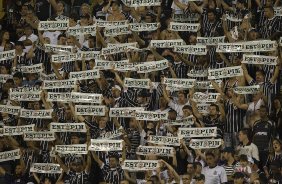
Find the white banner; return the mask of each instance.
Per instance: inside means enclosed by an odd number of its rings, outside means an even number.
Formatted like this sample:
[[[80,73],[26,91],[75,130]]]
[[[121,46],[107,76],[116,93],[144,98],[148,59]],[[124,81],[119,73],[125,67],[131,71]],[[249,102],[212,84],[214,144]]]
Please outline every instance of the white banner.
[[[55,133],[53,132],[24,132],[24,141],[53,141],[57,138],[55,138]]]
[[[230,78],[238,76],[243,76],[243,71],[241,67],[242,66],[236,66],[234,67],[228,67],[216,69],[210,69],[208,70],[209,76],[208,74],[208,79],[215,79]]]
[[[98,26],[94,25],[89,25],[91,26],[81,26],[80,29],[81,27],[81,32],[80,33],[84,35],[91,34],[89,35],[95,36],[96,34],[96,27]]]
[[[149,46],[157,48],[174,48],[176,46],[181,46],[185,44],[185,42],[181,39],[178,39],[174,40],[151,40]]]
[[[18,115],[20,111],[21,107],[19,106],[2,105],[0,105],[0,111],[1,113],[5,113],[14,115]]]
[[[91,143],[88,149],[88,150],[93,151],[122,151],[123,147],[123,140],[111,140],[95,139],[91,139]]]
[[[185,13],[181,14],[173,14],[173,21],[178,22],[199,22],[200,16],[201,15],[197,13],[193,13],[189,12],[189,14]]]
[[[211,46],[218,45],[218,43],[224,43],[225,41],[225,36],[221,36],[219,37],[197,37],[197,44],[202,45],[206,45]]]
[[[276,41],[266,40],[260,40],[258,41],[248,41],[244,42],[226,43],[220,43],[218,44],[216,52],[228,53],[231,52],[265,52],[274,51],[277,49],[277,45]]]
[[[221,146],[222,142],[222,140],[220,139],[191,139],[189,147],[193,149],[206,149],[217,148]]]
[[[129,34],[132,32],[129,30],[129,26],[127,25],[120,25],[122,26],[117,26],[105,27],[104,34],[106,36],[115,36],[127,34]]]
[[[191,116],[182,119],[176,120],[168,120],[164,122],[171,126],[192,126],[194,123],[193,119],[193,115],[189,115]]]
[[[52,55],[51,57],[51,61],[55,63],[60,63],[69,62],[76,61],[77,59],[77,54],[74,54],[71,53],[67,54],[60,54]]]
[[[113,131],[107,132],[101,135],[100,134],[100,138],[99,136],[98,139],[102,139],[103,140],[108,139],[112,139],[120,137],[122,135],[123,135],[124,130],[123,129],[121,126],[119,129]]]
[[[100,77],[100,75],[99,70],[85,70],[87,71],[71,72],[70,71],[69,77],[70,79],[77,80],[95,79],[101,78]]]
[[[53,174],[58,174],[62,173],[63,170],[61,168],[59,164],[47,163],[33,163],[30,168],[30,172],[35,173],[47,174],[45,173]]]
[[[147,155],[151,154],[159,156],[166,156],[173,157],[174,155],[174,151],[176,150],[172,147],[166,147],[150,146],[142,146],[140,145],[136,150],[136,154],[139,155]]]
[[[3,129],[3,135],[9,135],[7,136],[16,135],[22,135],[27,132],[34,132],[34,128],[35,124],[30,124],[32,125],[15,126],[4,126]]]
[[[136,116],[136,120],[143,120],[152,121],[167,120],[168,118],[168,114],[167,112],[163,113],[150,111],[137,111],[135,115],[136,115],[135,118]]]
[[[198,89],[214,89],[213,85],[212,85],[211,81],[196,81],[195,84],[195,88]],[[222,85],[222,80],[215,80],[215,81],[219,87],[220,86]]]
[[[141,64],[136,65],[137,73],[147,73],[155,71],[163,70],[169,67],[168,63],[170,63],[166,60],[161,60],[159,61],[145,62]]]
[[[149,138],[147,142],[155,144],[167,145],[176,146],[180,146],[180,139],[179,137],[175,137],[159,136],[151,136],[153,135],[149,136]]]
[[[10,88],[10,93],[14,93],[16,92],[21,93],[36,92],[40,93],[42,91],[40,87],[19,87],[15,88]]]
[[[105,116],[106,110],[106,106],[101,105],[97,106],[91,105],[75,105],[75,114],[78,115],[90,115],[101,116]]]
[[[174,78],[164,78],[164,85],[165,83],[168,87],[172,88],[171,87],[173,88],[174,87],[185,89],[189,89],[193,87],[195,82],[195,79],[190,79]]]
[[[54,53],[63,52],[72,53],[74,49],[73,46],[61,45],[45,44],[44,43],[45,51],[48,52],[56,52]]]
[[[55,132],[87,132],[87,131],[85,123],[59,123],[54,122],[50,123],[50,131]]]
[[[242,22],[242,19],[238,19],[240,18],[234,16],[230,14],[224,14],[226,15],[226,19],[232,22]]]
[[[280,16],[281,18],[282,14],[282,6],[278,6],[280,7],[273,7],[274,9],[274,15],[276,16]]]
[[[46,101],[47,100],[49,102],[70,102],[71,100],[71,93],[67,93],[53,92],[48,92],[47,97]]]
[[[86,93],[72,92],[71,95],[71,100],[72,102],[87,103],[92,103],[101,104],[102,102],[103,96],[102,94]]]
[[[43,83],[43,89],[51,89],[66,88],[74,88],[76,84],[76,80],[70,79],[66,79],[68,80],[44,80]]]
[[[102,60],[95,60],[95,64],[94,69],[105,70],[107,70],[115,68],[116,66],[128,64],[129,62],[129,60],[114,61]]]
[[[244,53],[243,57],[243,61],[240,63],[252,64],[269,65],[276,65],[277,63],[278,57],[272,56],[256,55],[245,55]]]
[[[53,30],[53,31],[56,30],[67,30],[69,26],[69,21],[40,21],[38,25],[38,30],[42,31]]]
[[[135,32],[151,31],[153,31],[157,30],[160,24],[161,23],[130,23],[129,25],[131,30]]]
[[[4,83],[9,79],[13,79],[13,76],[8,74],[0,74],[0,83]]]
[[[116,71],[123,72],[132,71],[136,71],[136,67],[137,63],[115,63],[115,65],[114,70]]]
[[[127,25],[128,20],[127,22],[127,20],[117,21],[109,21],[97,20],[96,24],[98,28],[99,27],[109,27],[118,26]]]
[[[182,23],[174,22],[170,22],[168,29],[174,31],[181,31],[196,32],[200,29],[200,24],[198,23]]]
[[[216,137],[217,133],[217,127],[206,127],[202,128],[179,128],[178,131],[178,137],[184,137],[188,138],[199,137]]]
[[[234,88],[233,89],[235,93],[240,94],[255,94],[259,92],[260,91],[260,87],[259,85],[255,85],[253,86],[238,86]]]
[[[6,60],[14,59],[16,57],[15,50],[8,50],[10,51],[6,51],[0,52],[0,62]]]
[[[208,114],[209,112],[209,110],[210,104],[204,103],[197,103],[197,108],[198,112],[204,114]]]
[[[17,70],[23,73],[39,73],[43,71],[43,65],[41,62],[40,64],[36,64],[29,66],[22,66],[19,68]]]
[[[100,51],[78,51],[76,55],[77,55],[77,59],[80,60],[85,59],[83,60],[89,61],[87,60],[98,59],[100,58]]]
[[[104,48],[103,47],[101,51],[102,55],[106,55],[115,54],[123,52],[127,52],[127,49],[130,47],[135,47],[137,46],[137,42],[132,42],[134,43],[130,43],[116,44],[112,45],[108,44],[108,47]]]
[[[195,94],[194,92],[193,99],[194,101],[198,103],[214,103],[216,102],[218,97],[221,94],[219,93],[208,93],[196,92]]]
[[[88,152],[87,148],[87,144],[73,144],[69,145],[55,145],[55,151],[61,154],[87,154]]]
[[[144,108],[140,107],[122,107],[118,108],[110,108],[109,115],[109,117],[135,117],[136,112],[140,111],[144,111]]]
[[[43,110],[35,110],[21,109],[20,112],[20,117],[25,118],[32,118],[47,119],[51,119],[52,117],[52,115],[53,109]]]
[[[148,6],[160,6],[161,4],[161,0],[122,0],[122,1],[126,6],[133,7]]]
[[[126,87],[141,88],[149,89],[150,87],[150,79],[137,79],[129,78],[125,78],[124,81],[124,86]]]
[[[14,92],[9,94],[10,100],[17,101],[39,101],[41,98],[41,94],[37,92],[22,93],[20,92]]]
[[[131,171],[135,171],[137,172],[142,171],[157,170],[157,169],[159,166],[159,161],[157,160],[125,160],[123,164],[122,165],[122,169],[125,170]]]
[[[176,52],[184,54],[202,55],[206,55],[207,54],[207,50],[206,46],[202,45],[185,45],[181,46],[175,46],[174,48],[174,52]]]
[[[3,162],[13,160],[20,159],[20,149],[15,149],[15,150],[0,152],[0,162]]]
[[[208,71],[206,70],[200,70],[190,69],[192,70],[188,71],[187,76],[190,77],[207,77],[208,75]]]

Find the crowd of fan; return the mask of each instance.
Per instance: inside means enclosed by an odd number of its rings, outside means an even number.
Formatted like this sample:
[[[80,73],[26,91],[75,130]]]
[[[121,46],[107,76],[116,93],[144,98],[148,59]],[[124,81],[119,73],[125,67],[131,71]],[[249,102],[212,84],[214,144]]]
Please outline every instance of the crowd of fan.
[[[280,0],[239,0],[235,1],[219,0],[190,1],[186,0],[163,0],[160,6],[150,6],[128,7],[123,2],[111,0],[89,2],[85,0],[64,1],[46,0],[16,0],[7,2],[6,16],[1,20],[0,52],[15,49],[16,56],[14,60],[0,60],[0,75],[11,74],[13,78],[1,82],[1,105],[15,105],[25,109],[53,109],[52,119],[25,118],[1,112],[0,126],[15,126],[35,124],[36,131],[47,131],[51,122],[71,123],[84,122],[87,126],[87,133],[56,133],[56,141],[24,141],[22,135],[0,136],[0,148],[2,152],[20,148],[21,156],[20,160],[4,161],[0,163],[0,184],[53,183],[85,184],[90,183],[112,183],[116,184],[139,183],[153,184],[166,183],[205,183],[209,184],[224,183],[251,183],[255,184],[282,183],[282,136],[280,88],[280,64],[282,53],[279,47],[273,52],[256,52],[257,55],[278,56],[277,65],[242,65],[242,53],[216,53],[216,46],[209,46],[206,56],[176,53],[170,48],[159,49],[150,46],[150,40],[168,40],[183,39],[187,45],[195,45],[198,37],[214,37],[225,36],[225,42],[240,42],[264,39],[279,41],[282,31],[281,15],[275,11],[282,5]],[[220,148],[208,149],[193,149],[189,147],[189,140],[181,140],[180,146],[174,146],[173,157],[158,156],[153,153],[145,156],[135,154],[139,145],[155,145],[146,141],[150,135],[167,136],[177,136],[178,127],[167,124],[165,120],[155,121],[140,121],[133,118],[110,118],[108,113],[104,116],[81,116],[74,113],[75,102],[50,102],[46,99],[48,92],[72,92],[103,94],[103,103],[109,109],[115,107],[143,107],[146,111],[167,112],[169,120],[180,120],[192,115],[194,123],[188,127],[217,127],[217,138],[223,139]],[[133,63],[137,63],[167,59],[169,63],[168,69],[141,74],[134,71],[119,72],[114,69],[100,70],[100,79],[80,80],[75,89],[43,90],[40,101],[13,101],[9,99],[10,88],[18,88],[28,86],[42,86],[43,81],[41,73],[20,73],[21,66],[43,63],[45,78],[56,80],[68,79],[70,72],[95,69],[95,60],[82,60],[60,63],[51,63],[51,55],[56,54],[44,51],[44,44],[67,45],[75,47],[77,51],[99,51],[110,43],[128,43],[137,41],[139,50],[129,49],[126,52],[107,56],[101,59],[116,61],[127,59]],[[38,31],[38,21],[64,20],[69,19],[70,27],[94,25],[97,20],[118,21],[126,20],[130,23],[150,23],[159,22],[160,26],[154,31],[133,32],[129,34],[112,37],[104,36],[102,28],[97,28],[95,35],[84,35],[77,37],[69,35],[63,31]],[[192,70],[199,71],[241,65],[243,70],[243,76],[224,79],[220,85],[212,79],[210,89],[192,88],[188,90],[168,91],[163,83],[164,78],[188,78],[187,73]],[[53,155],[49,152],[56,145],[82,144],[87,143],[105,133],[122,127],[124,134],[116,139],[124,139],[123,152],[101,152],[89,151],[87,155]],[[122,170],[122,164],[125,159],[138,160],[159,160],[160,167],[156,170],[143,172]],[[198,111],[197,104],[192,98],[195,92],[216,92],[221,94],[216,102],[211,104],[206,115]],[[200,29],[196,32],[178,32],[169,30],[168,26],[178,14],[185,18],[186,23],[200,23]],[[63,170],[62,174],[45,174],[31,173],[30,168],[33,163],[58,163]],[[125,77],[148,79],[152,81],[150,90],[135,88],[126,88],[123,81]],[[259,84],[262,90],[252,95],[239,95],[233,92],[233,87],[245,86]],[[207,76],[188,76],[199,81],[208,81]],[[227,16],[231,16],[241,21],[232,22]]]

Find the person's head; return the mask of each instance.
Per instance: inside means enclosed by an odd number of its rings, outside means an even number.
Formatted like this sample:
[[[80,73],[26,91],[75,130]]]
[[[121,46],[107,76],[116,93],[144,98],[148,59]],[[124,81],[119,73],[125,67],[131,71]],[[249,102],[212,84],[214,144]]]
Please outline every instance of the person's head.
[[[83,168],[83,161],[80,159],[79,158],[75,159],[72,163],[71,161],[70,168],[70,169],[74,171],[75,172],[82,172]]]
[[[205,182],[205,175],[204,174],[200,174],[199,176],[194,177],[195,183],[196,184],[204,184]]]
[[[89,4],[85,3],[84,2],[81,6],[81,14],[84,15],[89,14],[87,15],[91,14],[90,8]]]
[[[234,149],[231,147],[226,147],[222,150],[223,158],[226,160],[230,160],[228,159],[234,158]]]
[[[108,120],[106,116],[102,116],[98,118],[97,119],[98,125],[100,129],[104,129],[106,127],[107,123]]]
[[[150,52],[147,56],[146,62],[147,61],[155,61],[155,56],[151,53]]]
[[[279,97],[275,97],[273,103],[274,109],[280,109],[281,107],[281,101]]]
[[[183,91],[179,91],[177,95],[178,97],[178,102],[181,104],[185,104],[186,102],[186,96],[184,92]]]
[[[189,44],[194,45],[197,43],[197,35],[195,34],[191,34],[189,37],[189,41],[188,39]]]
[[[36,102],[33,102],[33,109],[36,110],[40,110],[42,106],[42,102],[38,101],[34,101]]]
[[[15,171],[15,175],[18,176],[22,175],[24,171],[24,169],[22,165],[18,164],[17,166],[16,164]]]
[[[219,109],[218,105],[215,104],[211,104],[209,108],[209,115],[211,116],[215,116],[219,114]]]
[[[159,176],[154,175],[150,177],[150,179],[153,183],[154,184],[159,184],[160,182],[159,178],[157,177]]]
[[[23,42],[21,41],[16,41],[15,43],[15,47],[16,51],[23,51],[24,47],[25,47]]]
[[[170,109],[168,113],[168,119],[171,120],[176,120],[177,114],[177,113],[174,109]]]
[[[137,128],[137,121],[135,117],[131,117],[133,118],[130,118],[129,123],[129,128],[133,128],[133,129]]]
[[[58,13],[63,13],[64,11],[64,3],[62,1],[58,1],[57,4],[57,10],[56,8],[57,12]]]
[[[111,6],[112,11],[118,11],[120,9],[120,5],[119,2],[115,1],[112,1]]]
[[[260,91],[254,94],[253,95],[252,99],[255,103],[256,102],[262,98],[262,92]]]
[[[188,117],[193,114],[193,111],[191,106],[189,105],[185,105],[185,107],[184,105],[182,109],[184,117]]]
[[[202,164],[200,162],[196,162],[192,165],[194,166],[195,174],[200,174],[202,171]]]
[[[95,39],[97,39],[93,36],[89,36],[88,40],[88,44],[89,48],[94,48],[95,46]]]
[[[248,166],[248,162],[249,164],[248,160],[248,156],[244,154],[241,154],[239,159],[240,163],[241,166],[244,167]]]
[[[195,171],[193,163],[188,163],[187,166],[187,170],[186,170],[188,174],[193,175],[194,175]]]
[[[187,183],[190,184],[193,178],[191,174],[186,174],[182,175],[182,181],[183,183]]]
[[[248,38],[249,41],[256,40],[259,36],[259,34],[257,30],[256,29],[252,29],[248,32],[248,36],[247,34]]]
[[[13,76],[13,80],[16,87],[20,87],[22,85],[23,79],[23,74],[20,72],[16,72]]]
[[[268,107],[264,105],[261,105],[259,111],[259,115],[261,119],[264,119],[268,117]]]
[[[33,28],[29,25],[27,26],[25,26],[24,31],[25,35],[30,36],[33,32]]]
[[[79,19],[78,15],[75,13],[71,13],[69,16],[69,26],[72,27],[76,26],[77,24],[77,22]]]
[[[147,102],[147,98],[149,94],[148,94],[146,90],[143,90],[139,92],[137,96],[137,100],[138,104],[146,104]]]
[[[109,159],[109,164],[110,168],[116,168],[118,164],[118,157],[114,155],[111,155]]]
[[[74,46],[75,45],[74,41],[75,37],[73,36],[69,36],[67,39],[67,45],[70,46]]]
[[[240,9],[241,10],[245,8],[246,6],[246,2],[243,0],[238,0],[236,4],[236,8]]]
[[[273,150],[275,152],[281,152],[282,150],[282,144],[281,140],[280,140],[276,138],[274,138],[272,142]]]
[[[72,135],[71,133],[70,140],[71,144],[79,144],[80,143],[80,139],[79,134],[75,133],[73,133]]]
[[[11,70],[10,72],[10,67],[6,65],[0,65],[0,74],[10,74]]]
[[[245,175],[241,172],[236,172],[236,174],[235,172],[233,176],[234,180],[234,184],[243,184],[244,183],[244,179]]]
[[[147,13],[144,18],[144,21],[147,23],[152,23],[153,22],[153,18],[151,14],[149,13]]]
[[[259,70],[257,71],[256,72],[256,81],[260,83],[263,82],[264,82],[265,76],[265,74],[263,70]]]
[[[0,35],[0,41],[3,42],[1,41],[6,41],[10,40],[10,35],[9,31],[5,30],[3,30]]]
[[[208,19],[210,22],[214,22],[216,19],[216,14],[215,9],[208,9],[208,13],[207,11],[208,15]]]
[[[245,128],[241,130],[240,129],[238,137],[240,142],[249,141],[249,129]]]
[[[26,16],[29,9],[28,5],[24,4],[25,5],[22,5],[20,14],[23,16]]]
[[[168,104],[164,97],[160,97],[159,100],[159,106],[160,108],[164,108],[168,107]]]
[[[217,161],[214,153],[210,152],[208,152],[204,155],[206,155],[206,161],[208,166],[211,167],[215,167],[217,165]]]
[[[264,7],[264,16],[269,19],[273,17],[274,15],[274,10],[272,6],[268,6]]]
[[[266,0],[265,2],[265,6],[269,7],[267,6],[273,6],[274,1],[272,0]]]
[[[42,181],[43,181],[43,184],[54,184],[54,183],[53,179],[48,177],[44,177]]]
[[[121,94],[121,87],[118,85],[116,85],[112,87],[111,90],[113,98],[119,98]]]
[[[66,45],[67,38],[65,34],[60,34],[57,39],[58,46],[59,45]]]
[[[88,26],[89,24],[90,19],[90,15],[89,14],[85,14],[85,15],[80,16],[80,25],[83,26]]]

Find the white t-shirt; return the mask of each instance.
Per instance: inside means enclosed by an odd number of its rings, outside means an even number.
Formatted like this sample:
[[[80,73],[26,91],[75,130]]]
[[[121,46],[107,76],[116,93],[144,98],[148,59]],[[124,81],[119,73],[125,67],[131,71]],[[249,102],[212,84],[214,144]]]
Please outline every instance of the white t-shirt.
[[[239,155],[243,154],[248,156],[254,158],[259,161],[260,160],[259,158],[259,154],[257,146],[255,144],[251,143],[251,144],[244,146],[245,145],[240,145],[236,148],[239,150]]]
[[[27,37],[28,36],[24,35],[17,41],[23,41],[28,39],[32,41],[30,42],[34,43],[36,40],[37,42],[38,36],[34,34],[31,34],[31,35]],[[27,52],[33,47],[31,46],[25,46],[24,52],[28,53]]]
[[[202,169],[202,174],[206,175],[205,176],[205,184],[220,184],[226,182],[227,182],[227,177],[226,172],[224,168],[220,166],[217,166],[213,168],[209,168],[208,166]]]
[[[48,31],[46,31],[43,33],[43,37],[48,37],[50,40],[50,44],[52,44],[57,45],[58,37],[61,33],[60,31],[56,31],[52,32]]]
[[[168,106],[175,110],[177,113],[177,119],[182,119],[183,117],[183,113],[182,108],[186,105],[190,105],[188,101],[186,104],[182,105],[178,104],[178,103],[172,100],[168,103]]]

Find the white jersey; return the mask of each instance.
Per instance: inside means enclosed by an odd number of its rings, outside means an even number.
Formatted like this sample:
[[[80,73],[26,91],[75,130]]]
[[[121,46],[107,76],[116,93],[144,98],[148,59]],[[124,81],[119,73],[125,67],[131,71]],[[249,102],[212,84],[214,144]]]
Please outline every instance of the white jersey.
[[[208,166],[203,168],[202,173],[203,174],[205,175],[205,184],[219,184],[227,182],[227,177],[226,172],[224,168],[220,166],[217,166],[213,168],[209,168]]]

